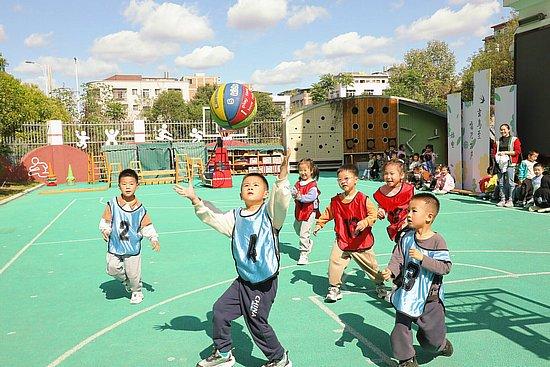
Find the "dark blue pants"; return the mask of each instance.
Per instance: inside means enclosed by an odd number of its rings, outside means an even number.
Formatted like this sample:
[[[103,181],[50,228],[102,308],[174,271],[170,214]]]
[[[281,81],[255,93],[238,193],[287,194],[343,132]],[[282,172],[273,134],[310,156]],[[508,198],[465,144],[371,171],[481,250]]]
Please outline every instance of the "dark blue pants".
[[[268,316],[276,295],[278,282],[277,277],[258,284],[252,284],[241,279],[237,278],[219,299],[215,303],[213,307],[213,339],[215,348],[222,352],[227,352],[232,348],[231,331],[231,321],[243,316],[254,341],[269,361],[282,359],[284,355],[284,349],[278,340],[274,331],[268,323]]]

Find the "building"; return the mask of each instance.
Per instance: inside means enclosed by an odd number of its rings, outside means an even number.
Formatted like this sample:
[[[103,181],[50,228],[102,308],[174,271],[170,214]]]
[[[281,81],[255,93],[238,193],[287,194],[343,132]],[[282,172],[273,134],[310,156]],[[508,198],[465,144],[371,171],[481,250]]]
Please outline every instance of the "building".
[[[273,95],[273,94],[270,96],[275,106],[281,108],[282,114],[281,118],[285,118],[290,115],[291,109],[290,111],[291,96],[287,95]]]
[[[334,91],[330,93],[329,99],[358,96],[363,95],[382,95],[384,90],[389,87],[389,74],[386,72],[375,72],[370,74],[359,72],[351,72],[345,74],[351,74],[354,83],[348,86],[337,85]]]
[[[139,119],[142,111],[151,107],[153,102],[160,93],[164,91],[177,91],[181,93],[184,100],[189,102],[190,98],[189,91],[189,82],[186,80],[179,80],[176,78],[170,78],[166,72],[163,77],[144,77],[140,75],[131,75],[117,74],[103,80],[88,83],[88,85],[94,85],[98,86],[103,85],[107,87],[110,94],[107,98],[112,97],[114,101],[118,102],[125,106],[128,112],[127,116],[129,120]]]
[[[493,30],[493,34],[485,37],[483,40],[485,50],[487,50],[488,45],[495,41],[495,37],[498,36],[509,23],[509,21],[505,22],[503,22],[498,24],[491,27]]]
[[[196,73],[192,76],[185,76],[180,80],[187,81],[189,85],[189,99],[193,99],[197,92],[198,88],[207,85],[216,85],[220,84],[220,77],[216,76],[208,76],[203,73]]]
[[[310,88],[295,88],[297,89],[288,90],[278,93],[279,96],[290,96],[290,108],[291,114],[302,109],[306,106],[311,105],[313,102],[310,93]]]
[[[550,121],[548,117],[550,113],[550,102],[548,90],[550,83],[550,73],[548,69],[550,62],[550,0],[504,0],[503,6],[514,8],[518,13],[518,20],[519,26],[515,32],[513,53],[515,72],[515,82],[517,86],[517,114],[516,118],[518,136],[521,140],[524,154],[531,149],[536,149],[540,151],[539,160],[545,163],[550,163]]]

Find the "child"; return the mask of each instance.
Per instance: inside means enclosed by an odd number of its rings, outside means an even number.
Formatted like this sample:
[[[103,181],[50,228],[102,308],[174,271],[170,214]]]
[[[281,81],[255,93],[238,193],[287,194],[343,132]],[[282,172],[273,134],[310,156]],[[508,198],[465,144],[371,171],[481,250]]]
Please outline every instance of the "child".
[[[425,170],[429,171],[432,175],[435,173],[435,167],[436,169],[435,160],[436,156],[434,152],[433,151],[433,145],[429,144],[427,144],[423,152],[423,157],[424,163],[423,165]]]
[[[395,241],[398,234],[406,225],[407,210],[411,199],[414,193],[414,188],[411,184],[404,182],[404,178],[403,165],[398,161],[393,160],[386,163],[384,170],[384,178],[385,184],[378,189],[373,196],[379,207],[377,215],[378,219],[383,219],[387,217],[390,224],[387,228],[387,232],[391,240]]]
[[[441,165],[440,170],[433,192],[434,194],[441,195],[446,194],[455,188],[455,180],[448,171],[448,165]]]
[[[380,180],[382,175],[381,174],[382,171],[384,166],[387,161],[387,160],[383,154],[379,153],[380,154],[376,154],[376,160],[378,168],[376,178]]]
[[[297,265],[306,265],[309,261],[308,256],[311,251],[313,246],[313,242],[310,237],[310,231],[314,225],[316,218],[320,217],[319,206],[319,196],[320,192],[317,186],[316,180],[319,174],[319,170],[311,159],[302,159],[298,164],[299,179],[293,188],[292,195],[295,200],[295,217],[294,228],[300,239],[300,256]]]
[[[368,157],[367,163],[367,167],[364,171],[361,177],[362,180],[370,180],[371,178],[371,173],[373,168],[375,164],[375,160],[373,154],[369,152]]]
[[[528,155],[527,159],[523,160],[519,165],[517,177],[520,185],[518,196],[518,201],[524,206],[530,206],[532,203],[533,194],[535,190],[533,188],[532,180],[535,175],[534,170],[534,166],[538,157],[539,153],[535,150],[531,150]]]
[[[381,273],[385,280],[392,278],[398,287],[391,297],[391,302],[396,310],[396,320],[391,336],[391,341],[394,357],[399,360],[399,366],[418,367],[412,342],[411,326],[414,321],[418,326],[417,338],[423,348],[444,356],[451,356],[453,352],[452,344],[446,339],[445,312],[443,301],[443,289],[442,280],[443,276],[449,273],[452,265],[446,242],[440,234],[433,232],[431,227],[439,210],[439,200],[430,193],[419,193],[413,197],[410,203],[407,218],[407,222],[410,229],[404,232],[394,249],[388,267]]]
[[[108,242],[107,263],[107,273],[122,282],[128,292],[132,292],[130,302],[132,304],[138,304],[142,302],[143,298],[141,276],[141,240],[143,236],[148,238],[154,251],[158,252],[161,248],[158,239],[158,235],[143,205],[136,199],[135,192],[139,186],[137,173],[131,169],[126,169],[119,173],[118,181],[122,196],[115,197],[108,202],[99,225],[104,240]]]
[[[358,178],[358,170],[355,165],[347,164],[340,167],[337,172],[338,184],[345,191],[331,198],[330,204],[318,219],[313,234],[316,235],[320,229],[324,227],[328,221],[334,219],[336,238],[330,255],[328,272],[329,284],[328,291],[325,302],[335,302],[343,297],[340,290],[342,282],[342,275],[351,258],[363,269],[369,278],[375,282],[378,295],[381,299],[387,294],[379,273],[379,267],[373,250],[374,240],[371,229],[376,220],[376,207],[368,197],[356,189]]]
[[[206,205],[195,193],[191,181],[187,188],[178,185],[174,188],[177,193],[189,199],[194,206],[196,215],[205,223],[231,239],[231,246],[238,277],[215,303],[213,307],[213,333],[214,349],[212,355],[198,362],[197,367],[220,366],[233,366],[236,360],[232,354],[231,321],[243,316],[254,341],[269,361],[263,367],[291,367],[293,363],[289,360],[288,351],[284,350],[272,328],[268,323],[268,316],[277,291],[280,260],[278,234],[284,222],[291,196],[288,179],[288,162],[290,151],[287,151],[282,162],[279,175],[274,188],[270,195],[267,179],[259,173],[249,173],[243,177],[240,196],[244,203],[245,208],[237,208],[223,214],[210,204]]]
[[[550,212],[550,174],[543,174],[541,178],[540,185],[534,193],[534,206],[529,207],[529,211],[546,212]]]

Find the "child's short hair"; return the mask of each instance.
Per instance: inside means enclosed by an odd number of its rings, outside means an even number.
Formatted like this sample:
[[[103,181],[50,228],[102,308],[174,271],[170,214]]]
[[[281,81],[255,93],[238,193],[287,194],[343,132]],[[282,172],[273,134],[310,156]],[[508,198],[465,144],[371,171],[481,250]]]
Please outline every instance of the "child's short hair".
[[[544,171],[544,167],[542,163],[538,162],[532,166],[534,167],[532,168],[538,167],[542,168]]]
[[[319,176],[319,170],[315,164],[312,159],[308,158],[304,158],[299,161],[297,167],[299,170],[299,166],[302,164],[307,164],[312,172],[312,178],[315,180],[317,180]]]
[[[139,182],[139,178],[137,173],[132,169],[123,169],[125,170],[121,171],[118,177],[118,181],[120,184],[121,179],[124,177],[132,177],[135,179],[136,183]]]
[[[353,164],[343,164],[337,171],[337,177],[341,172],[348,171],[346,172],[351,172],[354,176],[359,177],[359,175],[358,168]]]
[[[266,187],[266,189],[269,189],[269,185],[267,180],[264,175],[261,174],[261,173],[251,172],[253,173],[249,173],[244,176],[242,182],[241,182],[241,186],[245,179],[249,177],[257,177],[261,178]]]
[[[411,200],[420,200],[424,202],[433,212],[434,216],[434,221],[440,209],[440,203],[438,199],[435,195],[425,192],[421,192],[423,193],[418,193],[413,196]]]
[[[540,154],[540,152],[535,149],[533,149],[529,151],[528,155],[536,154]]]
[[[448,165],[444,164],[440,164],[439,167],[441,169],[445,168],[445,169],[449,170],[449,169]]]
[[[397,166],[400,173],[402,173],[404,172],[403,163],[397,159],[391,159],[384,164],[383,170],[384,172],[386,168],[393,165]]]

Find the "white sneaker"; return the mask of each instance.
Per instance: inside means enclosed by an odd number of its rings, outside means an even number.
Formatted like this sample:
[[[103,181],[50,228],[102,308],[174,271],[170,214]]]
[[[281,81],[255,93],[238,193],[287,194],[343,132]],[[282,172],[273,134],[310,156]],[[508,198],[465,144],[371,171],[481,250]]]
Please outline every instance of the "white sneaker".
[[[504,207],[511,208],[509,207],[514,207],[513,201],[510,199],[506,201],[504,205]]]
[[[132,294],[130,302],[132,304],[138,304],[142,302],[144,297],[142,292],[132,292]]]
[[[305,265],[309,263],[308,254],[306,253],[301,253],[299,259],[297,263],[297,265]]]
[[[495,205],[499,207],[504,207],[506,202],[504,199],[501,200]]]
[[[328,292],[325,299],[325,302],[330,303],[332,303],[342,299],[342,295],[339,287],[331,286],[328,288]]]
[[[285,352],[282,359],[278,361],[271,361],[261,366],[263,367],[292,367],[292,363],[288,356],[288,351],[285,351]]]
[[[222,357],[221,353],[217,350],[214,350],[211,356],[204,359],[197,363],[196,367],[232,367],[235,363],[235,359],[231,351],[228,353],[227,357]]]

